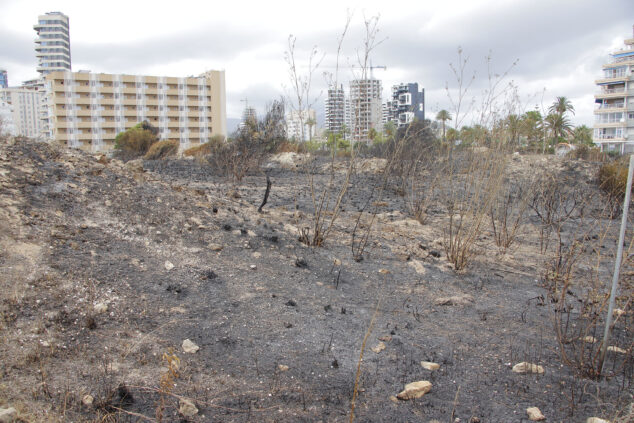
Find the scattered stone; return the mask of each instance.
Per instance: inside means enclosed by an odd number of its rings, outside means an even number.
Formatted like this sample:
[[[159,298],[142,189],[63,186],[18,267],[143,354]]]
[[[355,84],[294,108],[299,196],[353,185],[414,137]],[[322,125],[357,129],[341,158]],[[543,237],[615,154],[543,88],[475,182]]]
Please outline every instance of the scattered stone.
[[[289,370],[289,366],[281,364],[279,364],[278,367],[278,369],[282,372],[288,371]]]
[[[40,341],[40,345],[43,347],[47,348],[50,347],[50,343],[49,342],[44,340],[45,341]]]
[[[539,408],[535,407],[531,407],[526,409],[526,411],[528,415],[529,420],[534,421],[541,421],[546,419],[546,418],[539,409]]]
[[[213,251],[218,252],[222,250],[223,248],[224,247],[220,244],[214,243],[210,243],[207,247]]]
[[[308,265],[307,261],[303,258],[300,257],[295,260],[294,265],[299,268],[307,268],[308,266]]]
[[[164,266],[167,271],[169,271],[174,268],[174,264],[169,261],[165,261]]]
[[[0,423],[11,423],[15,421],[17,415],[17,411],[15,408],[11,407],[6,409],[4,408],[0,408]]]
[[[332,311],[332,307],[329,303],[328,305],[325,305],[324,308],[325,311],[328,312]]]
[[[380,342],[374,347],[370,349],[377,354],[378,354],[386,348],[386,346],[384,342]]]
[[[237,230],[233,230],[232,233],[233,235],[240,236],[242,235],[242,231],[239,229],[235,229]]]
[[[531,363],[525,362],[521,362],[513,366],[512,371],[515,373],[523,374],[534,373],[541,374],[545,372],[542,366]]]
[[[184,308],[179,306],[175,307],[172,307],[169,312],[176,313],[184,314],[188,311]]]
[[[481,423],[481,421],[479,417],[473,416],[469,421],[469,423]]]
[[[624,310],[619,308],[615,308],[613,311],[613,315],[617,316],[621,316],[626,314],[626,310],[625,312]]]
[[[587,336],[583,338],[583,341],[587,343],[595,343],[598,341],[592,336]]]
[[[414,269],[416,273],[421,274],[425,274],[426,272],[425,268],[422,262],[421,262],[417,260],[411,260],[410,262],[409,260],[409,265]]]
[[[437,363],[424,361],[421,361],[421,366],[426,369],[432,371],[438,370],[440,367],[441,366]]]
[[[257,235],[254,231],[250,230],[247,230],[247,235],[250,237],[256,237]]]
[[[399,402],[398,398],[395,396],[393,395],[389,397],[390,401],[392,401],[394,403],[398,404]]]
[[[431,250],[429,254],[430,255],[436,258],[438,258],[442,255],[441,254],[439,251],[435,250]]]
[[[434,303],[435,305],[460,306],[466,305],[474,302],[474,298],[468,294],[460,294],[455,296],[445,297],[440,297],[435,299]]]
[[[606,420],[596,417],[589,417],[586,421],[586,423],[611,423],[607,420]]]
[[[255,258],[257,259],[261,258],[262,254],[259,252],[255,252],[252,254],[253,258]]]
[[[201,276],[201,279],[212,280],[217,278],[217,274],[212,270],[210,269],[204,270]]]
[[[287,300],[287,303],[284,304],[288,306],[295,307],[297,305],[295,301],[293,300],[289,300],[288,302]]]
[[[383,269],[379,269],[378,272],[378,273],[383,274],[389,274],[390,272],[389,270],[385,269],[381,268]]]
[[[406,385],[404,390],[397,395],[397,398],[401,400],[406,400],[419,398],[423,396],[431,390],[432,384],[428,381],[416,381],[418,382],[413,382]]]
[[[108,305],[105,303],[98,303],[93,306],[93,308],[94,312],[98,314],[104,313],[107,312],[108,308]]]
[[[199,350],[199,346],[198,346],[189,339],[185,339],[182,344],[182,348],[185,353],[195,353]]]
[[[179,404],[179,413],[185,417],[191,417],[195,416],[198,412],[197,408],[192,401],[185,399],[180,399]]]
[[[136,160],[131,160],[127,162],[126,161],[125,167],[130,170],[134,172],[144,172],[143,164],[143,160],[141,159],[134,159]]]
[[[392,340],[392,336],[390,335],[386,335],[379,337],[378,340],[381,341],[388,342]]]
[[[250,269],[252,270],[256,270],[257,268],[257,266],[255,265],[250,265]]]
[[[334,266],[341,266],[342,263],[341,260],[340,260],[336,258],[334,260]]]
[[[89,394],[85,394],[82,398],[82,403],[87,406],[88,406],[92,405],[94,401],[94,397]]]
[[[627,351],[619,347],[615,346],[608,346],[607,349],[607,351],[611,351],[612,352],[624,354],[628,352]]]

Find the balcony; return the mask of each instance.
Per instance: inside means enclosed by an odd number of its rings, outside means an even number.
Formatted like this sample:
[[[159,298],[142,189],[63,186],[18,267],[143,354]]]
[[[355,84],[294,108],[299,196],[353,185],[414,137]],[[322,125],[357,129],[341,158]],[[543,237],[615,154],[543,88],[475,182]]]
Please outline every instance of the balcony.
[[[611,103],[609,104],[603,104],[595,105],[595,112],[614,112],[625,111],[625,103]]]
[[[624,119],[623,121],[613,122],[595,122],[593,126],[595,128],[626,128],[626,123]]]

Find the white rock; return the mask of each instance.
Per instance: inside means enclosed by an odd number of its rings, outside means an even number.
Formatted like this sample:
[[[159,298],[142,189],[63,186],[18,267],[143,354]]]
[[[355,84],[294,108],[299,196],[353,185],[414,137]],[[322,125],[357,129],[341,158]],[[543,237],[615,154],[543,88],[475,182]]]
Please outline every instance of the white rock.
[[[617,308],[616,307],[613,311],[613,315],[620,316],[625,315],[626,313],[623,309]]]
[[[460,306],[469,304],[474,302],[474,298],[468,294],[461,294],[448,297],[441,297],[437,298],[434,302],[435,305]]]
[[[378,354],[386,348],[386,346],[384,342],[379,342],[375,347],[371,348],[372,351]]]
[[[261,258],[262,254],[259,252],[254,252],[252,255],[253,257],[257,259]]]
[[[592,336],[585,336],[583,339],[584,342],[589,343],[596,343],[597,339]]]
[[[85,394],[82,398],[82,403],[87,406],[88,406],[92,405],[94,401],[94,397],[89,394]]]
[[[421,274],[425,274],[426,272],[425,268],[422,262],[421,262],[417,260],[412,260],[410,261],[409,262],[409,266],[410,266],[414,269],[416,273]]]
[[[546,419],[545,417],[537,407],[531,407],[526,409],[526,411],[528,415],[529,420],[534,421],[541,421]]]
[[[11,407],[6,409],[4,408],[0,408],[0,423],[10,423],[14,422],[17,415],[17,411],[15,408]]]
[[[278,369],[282,372],[288,371],[289,370],[289,366],[281,364],[279,364],[278,367]]]
[[[526,362],[522,362],[513,366],[512,371],[516,373],[524,374],[529,373],[536,373],[540,374],[544,373],[544,370],[542,366],[531,363]]]
[[[421,361],[421,366],[426,369],[432,371],[438,370],[440,367],[441,366],[437,363],[424,361]]]
[[[184,352],[189,353],[196,353],[199,349],[199,347],[189,339],[185,339],[182,344],[182,348]]]
[[[250,269],[252,270],[256,270],[257,268],[257,266],[255,265],[250,265]]]
[[[174,264],[169,261],[165,261],[164,265],[165,269],[169,271],[170,270],[174,268]]]
[[[606,420],[596,417],[589,417],[586,421],[586,423],[611,423],[607,420]]]
[[[223,248],[224,247],[220,244],[214,243],[210,243],[207,247],[213,251],[221,251]]]
[[[390,272],[389,270],[383,268],[381,269],[380,270],[379,268],[378,273],[383,274],[389,274]]]
[[[607,349],[607,351],[609,351],[623,354],[627,353],[627,351],[619,347],[615,346],[608,346]]]
[[[397,399],[406,400],[420,398],[431,390],[432,384],[428,381],[416,381],[418,382],[413,382],[406,385],[404,390],[397,395]]]
[[[185,417],[192,417],[198,413],[198,409],[197,408],[192,401],[185,399],[180,399],[179,404],[179,413]]]
[[[96,304],[93,307],[94,312],[99,314],[104,313],[108,311],[108,304],[101,302]]]

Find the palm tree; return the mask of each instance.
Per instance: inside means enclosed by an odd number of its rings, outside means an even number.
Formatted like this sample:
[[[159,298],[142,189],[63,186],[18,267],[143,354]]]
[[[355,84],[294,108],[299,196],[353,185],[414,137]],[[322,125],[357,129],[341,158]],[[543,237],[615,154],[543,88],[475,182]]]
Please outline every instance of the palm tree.
[[[569,136],[572,132],[572,126],[566,116],[555,113],[550,113],[545,119],[545,123],[546,127],[552,135],[552,142],[560,142],[565,141],[566,136]]]
[[[506,119],[505,124],[510,140],[511,144],[519,144],[519,138],[521,127],[522,122],[520,117],[515,114],[510,114]]]
[[[582,125],[575,128],[572,133],[573,139],[574,144],[586,145],[590,145],[589,146],[593,145],[592,129],[584,125]]]
[[[446,127],[445,123],[447,120],[451,120],[452,118],[449,112],[443,109],[438,112],[436,116],[436,120],[442,121],[443,140],[446,140]]]
[[[556,97],[556,99],[550,107],[549,110],[549,114],[558,114],[562,116],[569,112],[571,112],[574,116],[575,112],[574,107],[569,99],[564,96],[559,96],[561,97]]]

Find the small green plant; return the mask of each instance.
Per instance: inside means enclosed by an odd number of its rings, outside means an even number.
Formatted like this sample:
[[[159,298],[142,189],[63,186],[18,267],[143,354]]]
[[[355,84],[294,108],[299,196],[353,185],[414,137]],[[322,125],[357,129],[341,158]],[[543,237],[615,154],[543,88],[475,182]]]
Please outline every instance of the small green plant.
[[[143,158],[146,160],[159,160],[178,155],[179,143],[177,140],[163,140],[153,144]]]
[[[210,155],[214,151],[216,150],[225,143],[225,137],[221,135],[214,135],[208,142],[186,149],[183,153],[184,156],[189,156],[193,157],[200,158]]]

